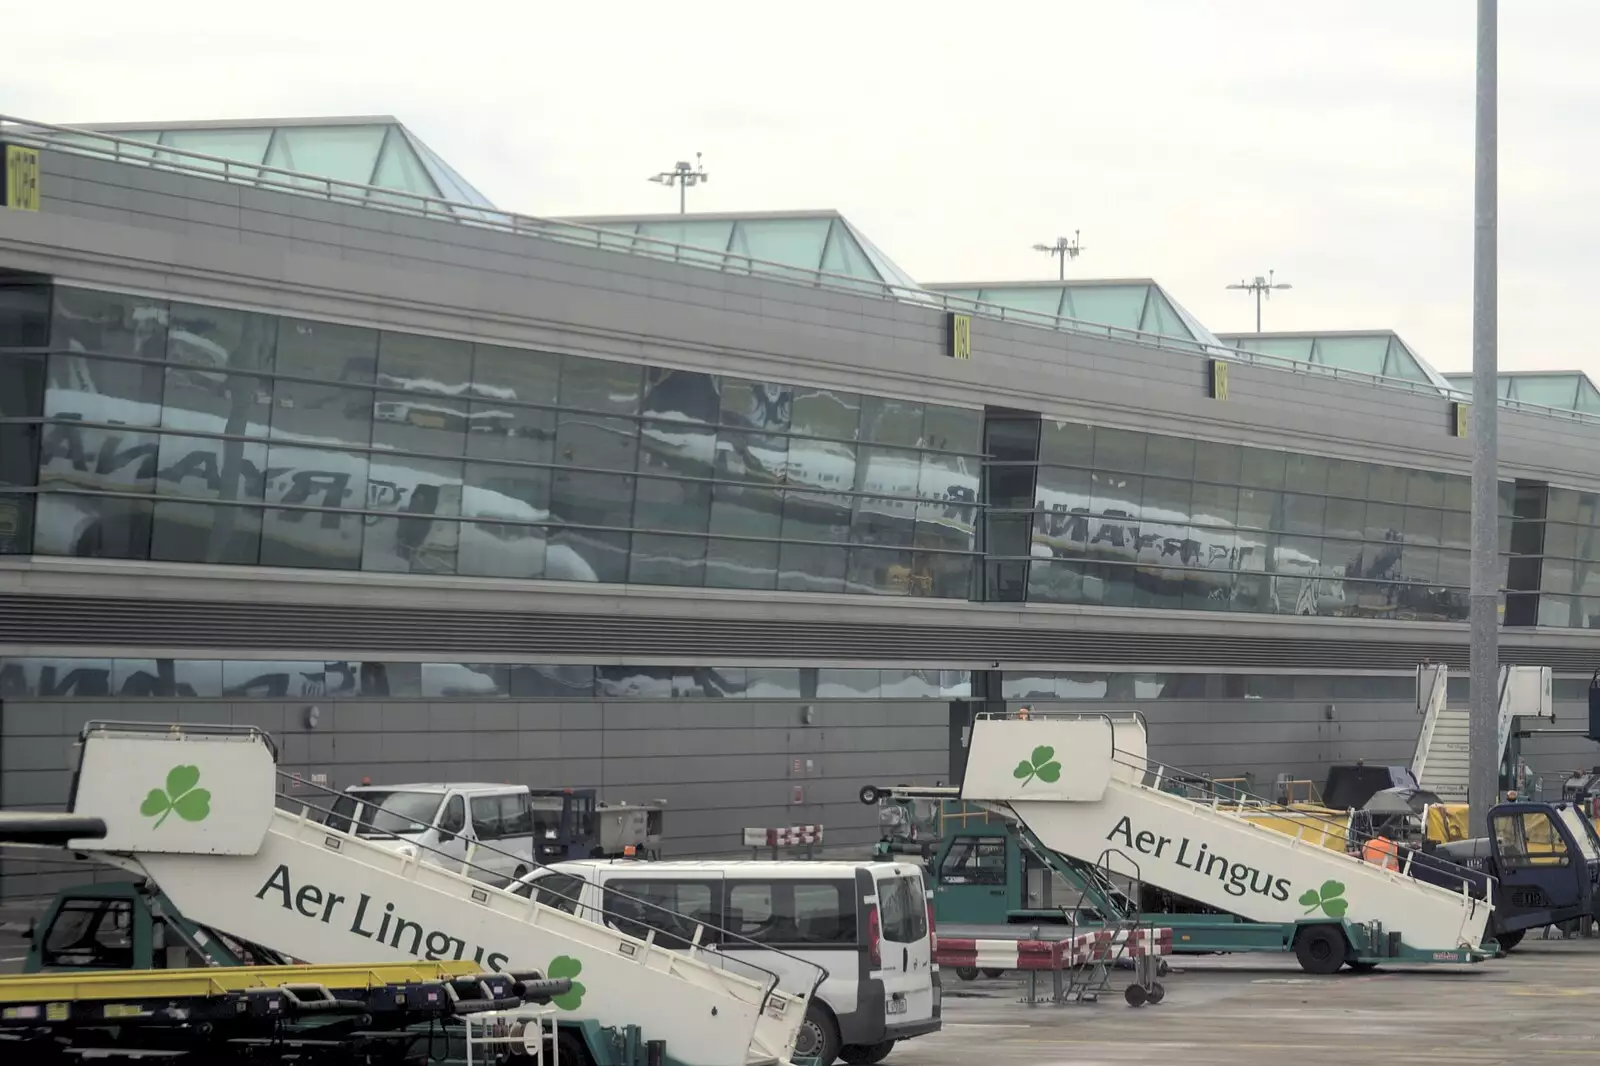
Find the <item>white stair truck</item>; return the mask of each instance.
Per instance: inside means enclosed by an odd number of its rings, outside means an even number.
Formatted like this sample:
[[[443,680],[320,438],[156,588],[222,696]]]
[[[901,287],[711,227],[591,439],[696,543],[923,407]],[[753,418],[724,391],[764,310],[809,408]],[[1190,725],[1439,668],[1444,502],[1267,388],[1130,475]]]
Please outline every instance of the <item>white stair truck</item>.
[[[1473,963],[1489,956],[1482,945],[1491,905],[1465,890],[1457,891],[1411,877],[1408,864],[1397,871],[1252,822],[1236,813],[1161,790],[1163,771],[1147,762],[1145,722],[1137,713],[980,715],[973,726],[960,798],[992,807],[1015,818],[1050,850],[1255,922],[1291,927],[1292,945],[1304,969],[1328,973],[1347,963],[1360,969],[1382,960]]]
[[[70,808],[73,814],[104,820],[104,837],[71,841],[70,848],[152,879],[186,918],[269,947],[306,963],[377,963],[413,959],[475,962],[488,971],[540,971],[550,978],[573,978],[572,992],[555,1000],[565,1013],[606,1026],[637,1026],[646,1039],[665,1041],[665,1055],[684,1066],[740,1066],[788,1062],[812,993],[826,974],[819,966],[803,967],[803,976],[781,978],[751,951],[734,958],[693,943],[676,951],[657,945],[653,930],[642,939],[492,887],[407,849],[329,829],[311,817],[302,800],[279,794],[275,751],[267,734],[248,728],[90,723],[83,732]]]
[[[1418,666],[1417,703],[1424,716],[1410,769],[1422,789],[1435,793],[1446,803],[1466,803],[1469,773],[1470,710],[1463,706],[1451,707],[1447,701],[1448,669],[1442,664],[1426,663]],[[1548,666],[1501,665],[1498,680],[1497,749],[1504,761],[1517,718],[1535,718],[1553,722],[1552,671]]]

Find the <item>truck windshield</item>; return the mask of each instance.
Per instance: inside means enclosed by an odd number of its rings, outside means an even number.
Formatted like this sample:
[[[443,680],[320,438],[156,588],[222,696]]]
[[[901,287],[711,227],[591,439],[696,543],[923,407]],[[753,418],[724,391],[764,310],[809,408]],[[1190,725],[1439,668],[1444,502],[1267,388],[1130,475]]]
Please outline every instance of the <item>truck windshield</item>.
[[[365,837],[382,837],[418,831],[418,827],[433,826],[443,795],[433,792],[379,791],[364,791],[359,793],[345,793],[335,800],[327,823],[330,828],[343,832],[352,832],[351,821],[356,814],[357,804],[362,805],[359,824],[353,830],[355,835]]]

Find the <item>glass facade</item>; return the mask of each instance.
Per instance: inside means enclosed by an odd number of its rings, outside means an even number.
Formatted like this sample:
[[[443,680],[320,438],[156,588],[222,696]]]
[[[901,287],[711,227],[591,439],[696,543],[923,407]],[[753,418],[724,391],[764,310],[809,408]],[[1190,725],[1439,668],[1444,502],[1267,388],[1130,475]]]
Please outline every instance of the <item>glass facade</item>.
[[[966,700],[972,698],[973,678],[968,671],[770,667],[611,666],[456,662],[290,661],[15,657],[0,659],[0,698],[343,699],[734,699]]]
[[[1538,625],[1600,629],[1600,494],[1553,487],[1548,490],[1548,502],[1541,536],[1529,535],[1527,539],[1540,541]]]
[[[980,472],[981,412],[780,382],[759,381],[59,287],[54,292],[46,352],[35,310],[1,327],[34,342],[0,355],[0,394],[7,437],[0,502],[13,508],[3,549],[13,553],[514,578],[968,598]]]
[[[986,536],[989,597],[1040,602],[1338,617],[1461,621],[1467,618],[1470,484],[1466,477],[993,412],[986,426],[988,447]],[[1514,486],[1501,484],[1502,548],[1509,545]]]
[[[1148,672],[1036,672],[1006,671],[1002,678],[1002,695],[1005,700],[1060,701],[1131,700],[1276,700],[1347,701],[1354,700],[1415,701],[1416,683],[1414,675],[1215,674]]]
[[[989,312],[1019,311],[1200,342],[1216,343],[1216,339],[1156,283],[1144,281],[1125,282],[1069,281],[966,287],[932,284],[924,287],[950,296],[973,301]]]
[[[1351,333],[1325,334],[1221,334],[1220,339],[1225,343],[1243,350],[1278,356],[1316,365],[1412,381],[1439,384],[1444,380],[1434,372],[1393,332],[1367,334]]]
[[[1584,372],[1567,372],[1533,371],[1529,372],[1503,372],[1497,378],[1498,394],[1501,398],[1517,402],[1590,414],[1600,414],[1600,391]],[[1473,389],[1472,376],[1468,374],[1447,374],[1446,378],[1451,387],[1470,395]]]

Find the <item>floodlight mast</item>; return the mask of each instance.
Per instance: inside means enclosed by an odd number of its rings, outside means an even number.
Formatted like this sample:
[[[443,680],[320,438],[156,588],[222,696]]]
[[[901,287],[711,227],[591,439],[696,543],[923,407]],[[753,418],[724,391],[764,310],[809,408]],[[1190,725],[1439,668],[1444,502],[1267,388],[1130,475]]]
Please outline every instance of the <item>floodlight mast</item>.
[[[686,214],[686,192],[689,187],[708,182],[709,176],[700,164],[702,154],[697,151],[695,155],[696,163],[692,165],[686,161],[678,161],[671,170],[661,172],[650,177],[649,181],[670,186],[677,185],[680,195],[680,214]]]
[[[1064,281],[1065,271],[1065,265],[1068,259],[1076,259],[1084,250],[1080,243],[1080,230],[1075,230],[1072,238],[1058,237],[1053,244],[1036,243],[1032,250],[1048,253],[1054,257],[1059,258],[1060,267],[1059,272],[1059,279]]]
[[[1262,298],[1270,299],[1270,293],[1275,290],[1287,290],[1293,288],[1290,283],[1275,283],[1275,270],[1270,270],[1267,276],[1256,275],[1253,279],[1226,286],[1229,290],[1239,290],[1252,292],[1255,297],[1255,332],[1259,334],[1262,330]]]

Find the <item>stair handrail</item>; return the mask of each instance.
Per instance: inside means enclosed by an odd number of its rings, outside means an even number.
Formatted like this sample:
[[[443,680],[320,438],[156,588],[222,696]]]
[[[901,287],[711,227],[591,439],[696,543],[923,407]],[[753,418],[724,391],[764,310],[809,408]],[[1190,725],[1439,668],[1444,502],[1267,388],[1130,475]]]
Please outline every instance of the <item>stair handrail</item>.
[[[1417,667],[1418,675],[1417,700],[1423,719],[1411,766],[1411,771],[1416,780],[1421,783],[1439,718],[1446,706],[1448,694],[1448,669],[1442,664],[1424,664]],[[1431,671],[1433,680],[1424,706],[1421,689],[1423,671]]]

